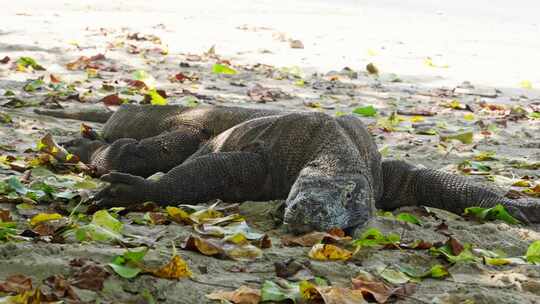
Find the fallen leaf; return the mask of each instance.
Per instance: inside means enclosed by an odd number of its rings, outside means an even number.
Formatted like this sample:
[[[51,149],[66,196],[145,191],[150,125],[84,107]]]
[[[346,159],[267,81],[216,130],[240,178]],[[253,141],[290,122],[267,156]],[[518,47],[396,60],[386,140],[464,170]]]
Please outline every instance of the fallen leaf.
[[[103,267],[93,262],[88,260],[77,259],[70,261],[70,265],[76,268],[75,272],[72,276],[71,284],[79,288],[92,290],[98,292],[102,290],[104,282],[110,275]]]
[[[260,290],[255,289],[245,286],[240,286],[237,290],[233,291],[219,291],[206,295],[207,298],[213,300],[224,300],[229,301],[235,304],[256,304],[260,302],[261,298],[261,294]]]
[[[328,233],[324,232],[312,232],[301,236],[285,235],[281,237],[281,243],[285,246],[297,246],[310,247],[321,242],[328,243],[330,242],[335,243],[342,241],[350,241],[351,237],[346,236],[340,237],[333,234]]]
[[[178,279],[192,276],[192,274],[188,267],[187,263],[178,255],[174,255],[169,263],[156,270],[149,271],[154,275],[161,278],[172,279]]]
[[[114,106],[123,104],[125,101],[121,98],[120,98],[118,94],[111,94],[102,98],[100,101],[101,102],[106,105],[109,106]]]
[[[344,261],[350,259],[352,256],[352,252],[330,244],[315,244],[311,249],[308,254],[309,257],[316,260],[327,261],[336,261],[334,260]]]
[[[214,64],[212,67],[212,73],[217,74],[221,74],[232,75],[237,74],[237,71],[226,65],[220,64]]]
[[[7,277],[4,282],[0,282],[0,291],[7,293],[21,293],[25,291],[29,291],[32,290],[32,280],[31,278],[21,274],[15,274]]]
[[[464,211],[464,215],[469,215],[477,219],[482,220],[501,220],[509,224],[520,224],[520,222],[509,214],[506,210],[503,205],[499,204],[491,208],[473,207],[466,208]]]
[[[379,70],[378,69],[375,65],[376,64],[370,63],[366,65],[366,71],[370,74],[374,75],[378,75],[379,74]]]
[[[359,304],[368,303],[363,296],[362,291],[358,290],[352,290],[347,288],[331,287],[320,287],[316,289],[319,293],[325,304]]]
[[[372,117],[376,115],[377,113],[377,109],[376,109],[371,105],[367,105],[369,106],[359,107],[353,110],[353,113],[356,114],[366,117]]]
[[[533,264],[540,265],[540,241],[534,241],[534,242],[530,244],[527,250],[526,254],[526,258],[528,262]]]
[[[38,224],[46,221],[57,220],[62,218],[61,214],[55,213],[50,214],[46,213],[39,213],[32,218],[30,222],[31,225],[34,226],[38,225]]]

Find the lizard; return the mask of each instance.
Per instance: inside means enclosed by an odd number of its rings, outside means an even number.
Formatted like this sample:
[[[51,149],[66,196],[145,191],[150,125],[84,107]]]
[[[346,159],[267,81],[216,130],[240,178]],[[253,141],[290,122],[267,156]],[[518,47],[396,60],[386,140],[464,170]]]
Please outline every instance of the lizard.
[[[334,117],[321,113],[289,113],[260,117],[245,121],[225,131],[206,142],[185,161],[169,171],[157,181],[121,172],[111,172],[101,177],[110,184],[95,194],[93,208],[121,206],[149,201],[162,205],[181,203],[192,204],[201,203],[214,199],[221,199],[227,202],[285,200],[284,223],[292,232],[325,231],[335,227],[345,229],[362,226],[378,209],[391,210],[405,206],[421,205],[439,208],[458,213],[471,206],[490,207],[502,203],[514,217],[526,222],[540,222],[540,204],[530,201],[512,200],[499,195],[494,191],[473,183],[463,177],[428,168],[421,168],[402,160],[382,160],[374,141],[364,125],[358,118],[350,115]]]
[[[82,162],[94,166],[98,175],[104,174],[112,170],[143,176],[148,176],[160,171],[165,172],[180,164],[198,149],[200,144],[229,128],[244,121],[258,117],[281,113],[277,110],[249,109],[249,108],[201,105],[196,107],[190,107],[178,105],[155,106],[149,105],[135,105],[127,104],[122,106],[115,112],[102,109],[91,108],[80,110],[35,110],[36,113],[63,118],[68,118],[98,122],[105,122],[101,136],[90,136],[77,138],[60,144],[69,152],[78,156]]]

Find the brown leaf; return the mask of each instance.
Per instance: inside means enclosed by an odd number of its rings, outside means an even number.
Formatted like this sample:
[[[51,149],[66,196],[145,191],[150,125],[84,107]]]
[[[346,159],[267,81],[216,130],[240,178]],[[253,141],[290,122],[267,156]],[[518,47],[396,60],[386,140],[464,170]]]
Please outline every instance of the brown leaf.
[[[293,260],[295,259],[290,259],[284,262],[275,262],[274,264],[276,276],[293,281],[312,280],[314,276],[309,268],[310,264],[308,260],[304,263]]]
[[[316,287],[316,288],[323,300],[325,304],[360,304],[367,303],[364,298],[362,292],[358,290],[352,290],[347,288],[331,287]]]
[[[44,280],[44,284],[50,289],[48,290],[42,291],[48,298],[51,293],[55,298],[60,299],[65,298],[76,301],[80,301],[79,297],[78,297],[70,283],[61,275],[54,275],[49,277]]]
[[[208,238],[201,238],[197,236],[191,235],[185,239],[181,246],[181,248],[198,252],[208,256],[214,256],[227,257],[236,260],[243,260],[247,261],[259,258],[262,254],[260,249],[250,244],[244,243],[237,244],[228,242],[220,239]]]
[[[260,302],[261,298],[261,294],[260,290],[255,289],[245,286],[240,286],[237,290],[233,291],[219,291],[206,295],[207,298],[213,300],[224,300],[229,301],[236,304],[256,304]]]
[[[261,103],[276,101],[277,99],[284,98],[289,98],[288,94],[285,93],[279,89],[270,88],[264,87],[259,84],[255,84],[247,90],[247,94],[253,101]]]
[[[131,87],[136,88],[140,90],[144,89],[148,89],[147,85],[142,81],[140,80],[125,79],[126,84],[130,86]]]
[[[61,81],[59,77],[53,74],[50,74],[50,77],[51,83],[60,83]]]
[[[77,259],[70,261],[70,266],[77,268],[76,272],[73,275],[71,282],[72,285],[82,289],[87,289],[95,291],[101,291],[103,288],[103,283],[110,274],[105,268],[89,260]]]
[[[405,296],[413,293],[415,285],[410,283],[394,287],[383,282],[365,275],[361,275],[356,278],[351,279],[353,287],[353,289],[361,291],[366,298],[372,298],[379,303],[387,303],[388,299],[393,296]]]
[[[460,254],[464,249],[464,246],[458,241],[452,237],[449,237],[449,238],[446,243],[451,249],[452,250],[452,254],[456,256]]]
[[[4,282],[0,282],[0,291],[8,293],[21,293],[25,291],[29,291],[32,290],[32,280],[31,278],[21,274],[16,274],[7,277]]]
[[[101,99],[100,102],[102,102],[106,105],[109,106],[113,106],[120,105],[123,103],[122,99],[117,95],[119,94],[112,94],[107,96],[106,96]]]
[[[178,82],[183,83],[188,80],[191,81],[192,81],[192,78],[188,76],[183,73],[180,72],[175,75],[171,77],[170,78],[171,82]]]
[[[1,65],[2,64],[6,64],[10,61],[10,57],[6,56],[4,58],[0,60]]]
[[[352,238],[347,236],[341,237],[329,233],[323,232],[312,232],[301,236],[284,235],[281,239],[281,243],[285,246],[298,246],[309,247],[322,242],[329,243],[335,243],[343,241],[348,241]]]
[[[0,209],[0,222],[8,222],[12,221],[10,213],[10,211],[5,209]]]
[[[163,225],[171,223],[168,217],[167,214],[166,214],[162,212],[149,212],[148,214],[150,219],[151,219],[152,224],[157,225]]]

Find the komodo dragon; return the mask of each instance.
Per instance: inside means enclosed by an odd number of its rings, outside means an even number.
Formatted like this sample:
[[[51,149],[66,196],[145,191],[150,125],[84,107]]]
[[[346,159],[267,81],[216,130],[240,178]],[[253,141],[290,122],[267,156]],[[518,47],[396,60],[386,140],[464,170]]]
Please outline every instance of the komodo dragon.
[[[149,176],[157,172],[166,172],[180,164],[191,155],[197,151],[201,143],[240,123],[253,118],[284,113],[276,110],[251,109],[238,107],[210,106],[187,107],[178,105],[154,106],[123,105],[116,112],[92,109],[88,109],[84,111],[54,110],[36,110],[35,113],[64,118],[70,118],[100,122],[106,122],[102,134],[102,139],[88,138],[78,138],[62,144],[68,151],[79,156],[82,162],[96,166],[98,174],[103,174],[113,170],[141,176]]]
[[[347,228],[360,225],[373,215],[375,208],[390,210],[404,206],[419,205],[431,206],[459,213],[469,206],[491,207],[498,203],[502,204],[518,219],[528,222],[540,222],[540,204],[528,201],[514,201],[498,195],[494,192],[473,184],[461,177],[430,169],[418,168],[406,162],[393,160],[383,162],[370,135],[360,120],[352,116],[331,117],[321,113],[292,113],[257,118],[238,124],[206,142],[183,163],[175,167],[158,180],[150,180],[124,173],[114,172],[104,175],[102,179],[110,183],[95,196],[95,207],[108,207],[150,201],[163,205],[178,203],[199,203],[218,198],[227,201],[261,201],[286,198],[284,222],[291,230],[298,233],[314,230],[324,231],[334,227]],[[159,170],[159,163],[153,160],[152,164]]]

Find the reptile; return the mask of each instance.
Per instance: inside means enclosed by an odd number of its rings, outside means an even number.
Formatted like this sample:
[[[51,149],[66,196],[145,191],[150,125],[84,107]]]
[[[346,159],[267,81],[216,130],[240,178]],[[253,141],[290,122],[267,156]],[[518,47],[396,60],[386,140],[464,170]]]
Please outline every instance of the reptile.
[[[174,167],[158,180],[148,179],[123,172],[111,172],[101,177],[110,184],[94,195],[94,208],[121,206],[150,201],[163,205],[179,203],[194,204],[220,198],[226,202],[285,200],[284,223],[292,232],[299,233],[315,230],[324,231],[336,227],[344,229],[360,226],[372,216],[377,209],[392,210],[400,207],[421,205],[439,208],[458,213],[471,206],[491,207],[501,203],[515,217],[524,222],[540,222],[540,204],[532,201],[512,200],[499,195],[495,191],[470,182],[466,178],[427,168],[421,168],[402,160],[382,160],[375,143],[361,121],[352,115],[332,117],[322,113],[296,113],[292,112],[259,117],[242,122],[205,141],[182,163]]]
[[[223,131],[242,122],[253,118],[281,113],[281,111],[219,106],[205,106],[189,107],[178,105],[155,106],[147,105],[133,105],[127,104],[122,106],[115,112],[100,108],[49,110],[35,110],[36,113],[63,118],[67,118],[97,122],[105,122],[102,133],[99,137],[95,135],[77,138],[61,144],[70,152],[78,156],[82,162],[94,166],[99,176],[113,170],[141,176],[149,176],[157,172],[166,172],[180,164],[192,154],[196,152],[200,144],[219,134]]]

